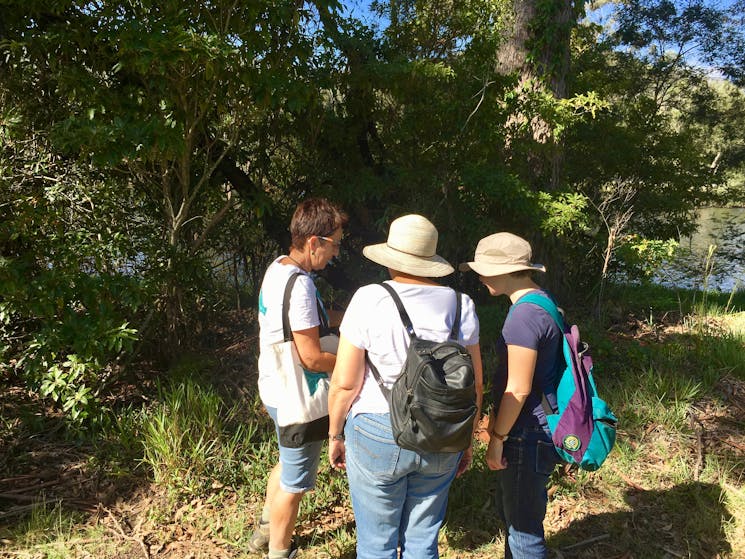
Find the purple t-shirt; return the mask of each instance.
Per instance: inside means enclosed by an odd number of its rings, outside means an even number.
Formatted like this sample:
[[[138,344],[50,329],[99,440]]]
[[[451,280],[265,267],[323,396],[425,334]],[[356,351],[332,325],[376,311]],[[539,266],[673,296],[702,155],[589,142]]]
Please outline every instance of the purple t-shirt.
[[[495,410],[497,410],[507,383],[507,344],[533,349],[538,352],[531,393],[528,397],[515,424],[518,427],[542,426],[546,424],[545,413],[541,404],[543,392],[554,392],[564,364],[562,352],[562,333],[551,316],[542,308],[532,303],[523,303],[510,309],[497,344],[498,365],[494,376],[492,393]],[[544,291],[539,291],[542,295],[546,295]]]

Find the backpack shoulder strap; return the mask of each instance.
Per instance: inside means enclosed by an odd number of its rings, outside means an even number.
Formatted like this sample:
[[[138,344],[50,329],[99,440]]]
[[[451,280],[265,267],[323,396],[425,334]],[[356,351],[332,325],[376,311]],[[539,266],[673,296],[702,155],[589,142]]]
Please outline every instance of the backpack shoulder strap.
[[[389,284],[381,283],[380,285],[390,294],[397,308],[402,321],[410,337],[413,338],[415,334],[412,323],[398,294]],[[368,352],[365,352],[365,358],[376,381],[386,398],[390,401],[390,390],[386,387],[378,370],[369,358]],[[450,333],[450,338],[457,340],[461,319],[461,302],[462,294],[456,291],[456,314],[453,326]]]
[[[367,351],[365,351],[365,359],[381,391],[388,402],[390,403],[391,390],[386,387],[378,370],[375,366],[370,359]]]
[[[454,322],[450,334],[450,339],[457,341],[460,328],[461,319],[462,297],[462,293],[456,291],[456,306]]]
[[[392,298],[397,308],[402,321],[410,337],[414,337],[416,335],[412,323],[398,294],[393,287],[385,283],[379,284],[388,291]]]
[[[411,337],[416,336],[412,323],[398,294],[389,284],[381,283],[380,285],[388,291],[396,305],[403,324]],[[460,328],[462,303],[462,293],[456,291],[456,308],[454,321],[449,335],[449,339],[457,340]]]
[[[555,303],[547,296],[537,293],[530,293],[525,295],[513,304],[513,307],[523,303],[533,303],[544,309],[553,319],[563,334],[566,328],[564,319]]]
[[[385,283],[380,283],[381,286],[386,289],[391,296],[397,308],[402,321],[408,332],[410,337],[414,336],[413,326],[400,298],[394,289],[389,285]],[[391,391],[385,385],[377,368],[372,362],[367,351],[365,351],[365,359],[381,391],[390,405]]]
[[[532,303],[537,305],[547,312],[553,319],[562,334],[566,332],[566,324],[563,317],[559,311],[557,306],[552,299],[542,294],[533,292],[523,296],[513,304],[513,308],[518,305],[524,303]],[[556,400],[555,388],[548,393],[541,391],[541,405],[546,416],[556,413],[557,406],[549,400],[548,394],[551,394],[552,400]],[[566,358],[565,348],[568,348],[568,342],[566,336],[562,335],[562,343],[560,352]]]

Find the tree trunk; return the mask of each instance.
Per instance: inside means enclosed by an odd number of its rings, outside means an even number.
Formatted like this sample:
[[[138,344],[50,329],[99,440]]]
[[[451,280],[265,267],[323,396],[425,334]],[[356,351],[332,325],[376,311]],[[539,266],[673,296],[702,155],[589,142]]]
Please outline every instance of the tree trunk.
[[[575,20],[574,4],[572,0],[555,0],[549,3],[532,0],[512,0],[512,16],[506,38],[496,55],[496,70],[503,75],[517,75],[517,89],[522,99],[546,89],[556,98],[564,98],[566,94],[566,77],[569,69],[571,28]],[[539,146],[547,146],[528,153],[532,171],[531,184],[555,191],[559,186],[563,156],[561,146],[553,133],[552,126],[539,115],[516,113],[508,120],[508,128],[529,123],[533,141]]]
[[[528,44],[530,36],[529,26],[535,15],[536,9],[536,0],[512,0],[512,17],[506,39],[497,53],[497,64],[496,68],[499,73],[507,75],[519,72],[523,76],[530,72],[531,68],[527,61],[528,55]]]
[[[512,0],[512,16],[506,38],[496,55],[496,69],[499,73],[517,76],[517,96],[522,100],[547,90],[557,99],[566,96],[566,78],[569,68],[569,44],[571,29],[575,19],[574,2],[570,0],[555,0],[549,2],[534,0]],[[560,185],[563,156],[562,145],[553,132],[552,124],[537,114],[533,115],[517,112],[508,118],[506,139],[507,157],[517,161],[523,160],[528,162],[523,179],[535,190],[557,191]],[[539,231],[526,233],[533,245],[534,253],[540,256],[549,273],[546,279],[549,288],[560,294],[565,291],[564,264],[560,245],[556,238],[543,236]],[[527,123],[529,127],[532,144],[524,151],[512,146],[513,142],[512,131],[519,131]]]

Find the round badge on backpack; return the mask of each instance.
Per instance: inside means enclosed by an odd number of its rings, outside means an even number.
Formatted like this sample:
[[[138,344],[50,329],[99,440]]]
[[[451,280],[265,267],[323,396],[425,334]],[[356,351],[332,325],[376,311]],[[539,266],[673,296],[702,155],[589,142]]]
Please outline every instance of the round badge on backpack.
[[[580,439],[575,435],[567,435],[563,440],[563,446],[567,451],[574,452],[580,449],[581,445]]]

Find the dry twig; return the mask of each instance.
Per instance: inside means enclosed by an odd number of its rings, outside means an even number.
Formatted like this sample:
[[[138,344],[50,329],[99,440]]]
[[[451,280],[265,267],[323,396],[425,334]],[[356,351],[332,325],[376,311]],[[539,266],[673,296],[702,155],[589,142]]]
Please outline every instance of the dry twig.
[[[596,537],[590,538],[574,544],[561,548],[562,551],[569,551],[577,548],[586,546],[610,538],[610,534],[606,533]]]
[[[696,461],[694,471],[694,480],[699,482],[701,471],[702,473],[704,458],[704,449],[703,434],[704,428],[702,423],[695,414],[691,413],[690,418],[690,422],[691,428],[696,432]]]
[[[145,559],[150,559],[151,556],[148,548],[143,539],[143,538],[126,534],[118,518],[114,515],[112,511],[104,507],[103,509],[114,524],[114,529],[109,528],[109,530],[115,533],[125,540],[134,542],[139,544],[143,552]]]

